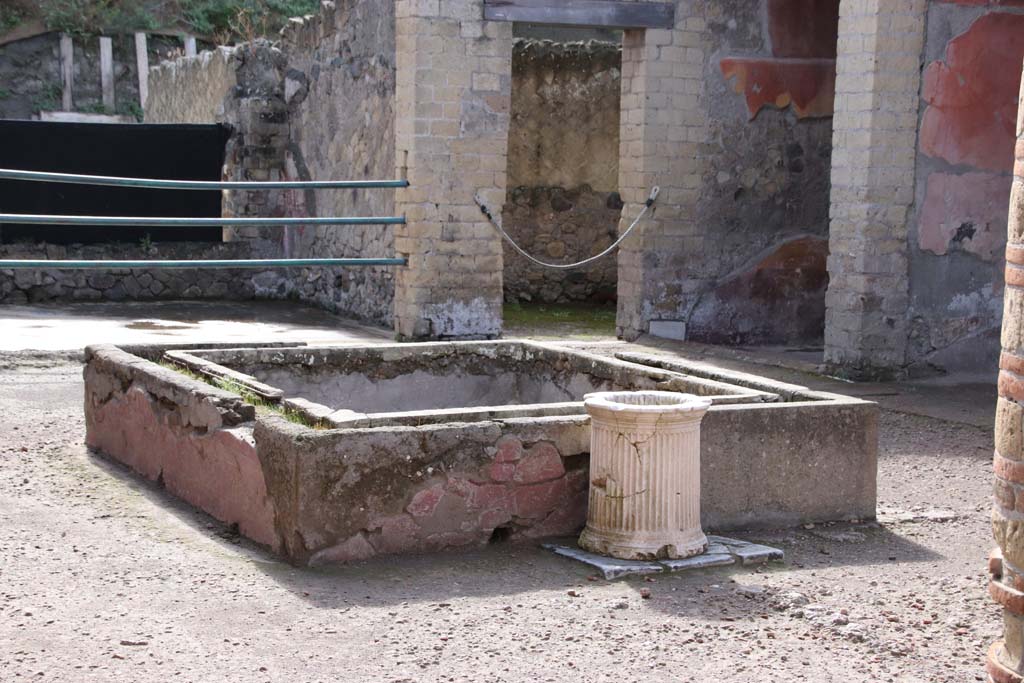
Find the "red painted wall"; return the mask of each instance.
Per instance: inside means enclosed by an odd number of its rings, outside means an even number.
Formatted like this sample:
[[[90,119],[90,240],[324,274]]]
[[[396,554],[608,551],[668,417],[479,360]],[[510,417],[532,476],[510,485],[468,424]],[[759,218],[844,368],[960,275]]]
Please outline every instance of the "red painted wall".
[[[750,117],[754,118],[763,107],[773,107],[783,109],[792,106],[798,118],[832,116],[835,88],[835,61],[837,50],[839,0],[767,0],[768,32],[771,45],[771,56],[762,58],[724,58],[720,64],[724,78],[732,80],[734,90],[745,97]]]
[[[920,152],[930,158],[946,162],[956,168],[929,174],[924,202],[919,213],[918,242],[921,249],[940,255],[946,254],[955,239],[961,247],[987,261],[1000,261],[1005,234],[1013,154],[1018,97],[1024,60],[1024,15],[994,11],[979,18],[964,32],[948,42],[944,58],[928,64],[923,74],[922,97],[926,105],[919,135]],[[971,0],[970,4],[980,4],[980,0]]]

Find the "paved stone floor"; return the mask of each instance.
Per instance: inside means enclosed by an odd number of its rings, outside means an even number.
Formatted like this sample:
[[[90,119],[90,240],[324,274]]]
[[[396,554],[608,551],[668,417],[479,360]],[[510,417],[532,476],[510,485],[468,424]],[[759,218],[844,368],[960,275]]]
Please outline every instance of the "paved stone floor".
[[[383,328],[360,324],[319,310],[289,302],[132,302],[128,303],[93,303],[26,306],[0,306],[0,351],[44,350],[49,351],[77,351],[92,343],[177,343],[183,341],[206,342],[303,341],[309,343],[350,343],[354,341],[386,341],[391,339],[391,332]]]
[[[399,559],[387,558],[330,570],[296,570],[250,545],[226,528],[83,447],[81,368],[73,354],[0,353],[0,681],[404,681],[681,681],[946,682],[982,681],[984,650],[1000,633],[999,609],[987,598],[984,570],[990,541],[991,387],[848,386],[877,396],[884,408],[880,426],[879,493],[880,522],[728,534],[785,550],[785,562],[760,568],[732,567],[605,581],[585,566],[531,545],[499,544],[480,549]],[[32,328],[23,313],[18,328],[58,349],[70,346],[64,327]],[[839,383],[762,363],[757,357],[722,362],[757,365],[765,374],[793,381],[792,373],[835,390]],[[728,352],[652,342],[629,349],[728,357]],[[345,330],[328,316],[326,328],[310,327],[338,340],[386,338],[385,334]],[[172,318],[147,304],[148,312],[109,312],[108,321]],[[12,310],[0,308],[4,344],[19,347],[8,339]],[[618,342],[586,342],[596,351],[614,353]],[[96,334],[77,322],[76,344]],[[168,330],[131,330],[150,339]],[[261,311],[259,325],[273,324]]]

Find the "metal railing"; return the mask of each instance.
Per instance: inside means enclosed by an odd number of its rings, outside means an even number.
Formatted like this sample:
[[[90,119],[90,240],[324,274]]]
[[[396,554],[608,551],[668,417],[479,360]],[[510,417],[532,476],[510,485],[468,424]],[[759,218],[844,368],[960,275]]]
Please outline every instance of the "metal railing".
[[[17,180],[60,183],[157,189],[190,190],[244,190],[277,189],[371,189],[408,187],[409,183],[405,180],[316,181],[206,181],[130,178],[124,177],[71,174],[10,169],[0,169],[0,180]]]
[[[222,226],[273,227],[300,225],[324,226],[391,225],[406,223],[403,216],[363,217],[149,217],[12,214],[0,214],[0,223],[39,225],[134,227],[218,227]],[[221,191],[228,190],[299,189],[380,189],[409,187],[406,180],[318,181],[228,181],[222,182],[133,178],[44,172],[13,169],[0,169],[0,180],[10,180],[156,189]],[[121,269],[144,268],[162,269],[205,268],[250,268],[408,265],[404,258],[361,258],[307,258],[196,260],[66,260],[44,259],[0,259],[0,269]]]

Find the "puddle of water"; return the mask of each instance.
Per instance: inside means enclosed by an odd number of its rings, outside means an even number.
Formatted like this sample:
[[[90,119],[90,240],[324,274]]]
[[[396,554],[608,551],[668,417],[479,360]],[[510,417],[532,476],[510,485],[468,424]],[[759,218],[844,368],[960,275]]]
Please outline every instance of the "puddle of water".
[[[123,326],[128,329],[139,330],[155,330],[159,331],[178,330],[187,330],[196,326],[186,323],[146,320],[138,320],[128,323]]]

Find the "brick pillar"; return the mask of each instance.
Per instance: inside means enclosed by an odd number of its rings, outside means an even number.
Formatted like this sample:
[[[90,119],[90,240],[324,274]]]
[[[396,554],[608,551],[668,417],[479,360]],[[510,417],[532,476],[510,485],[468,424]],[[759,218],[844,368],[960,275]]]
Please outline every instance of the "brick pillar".
[[[484,22],[481,0],[398,0],[396,4],[396,173],[405,175],[412,185],[396,194],[396,210],[407,217],[407,225],[396,227],[395,251],[409,260],[407,267],[396,270],[395,325],[399,339],[492,338],[502,333],[502,242],[485,220],[473,200],[476,195],[499,217],[505,200],[507,144],[510,108],[512,25],[507,23]]]
[[[617,334],[631,340],[648,331],[650,320],[685,320],[696,292],[710,275],[702,254],[706,237],[696,212],[704,171],[700,148],[708,133],[704,73],[707,50],[703,0],[678,2],[675,30],[628,30],[623,33],[619,187],[624,203],[620,225],[620,234],[635,219],[654,184],[662,188],[656,207],[623,244],[618,256],[618,295]]]
[[[995,424],[993,532],[999,546],[990,562],[990,595],[1003,606],[1004,640],[994,644],[989,652],[988,665],[990,682],[1021,681],[1024,659],[1024,519],[1021,514],[1024,504],[1024,84],[1022,84],[1017,130],[1016,161],[1009,214],[1000,369],[998,386],[999,394]]]
[[[826,298],[825,363],[837,374],[856,379],[884,378],[899,374],[906,362],[908,289],[907,228],[909,210],[914,200],[914,173],[920,78],[926,6],[926,0],[841,0],[833,141],[829,272],[830,282]]]

